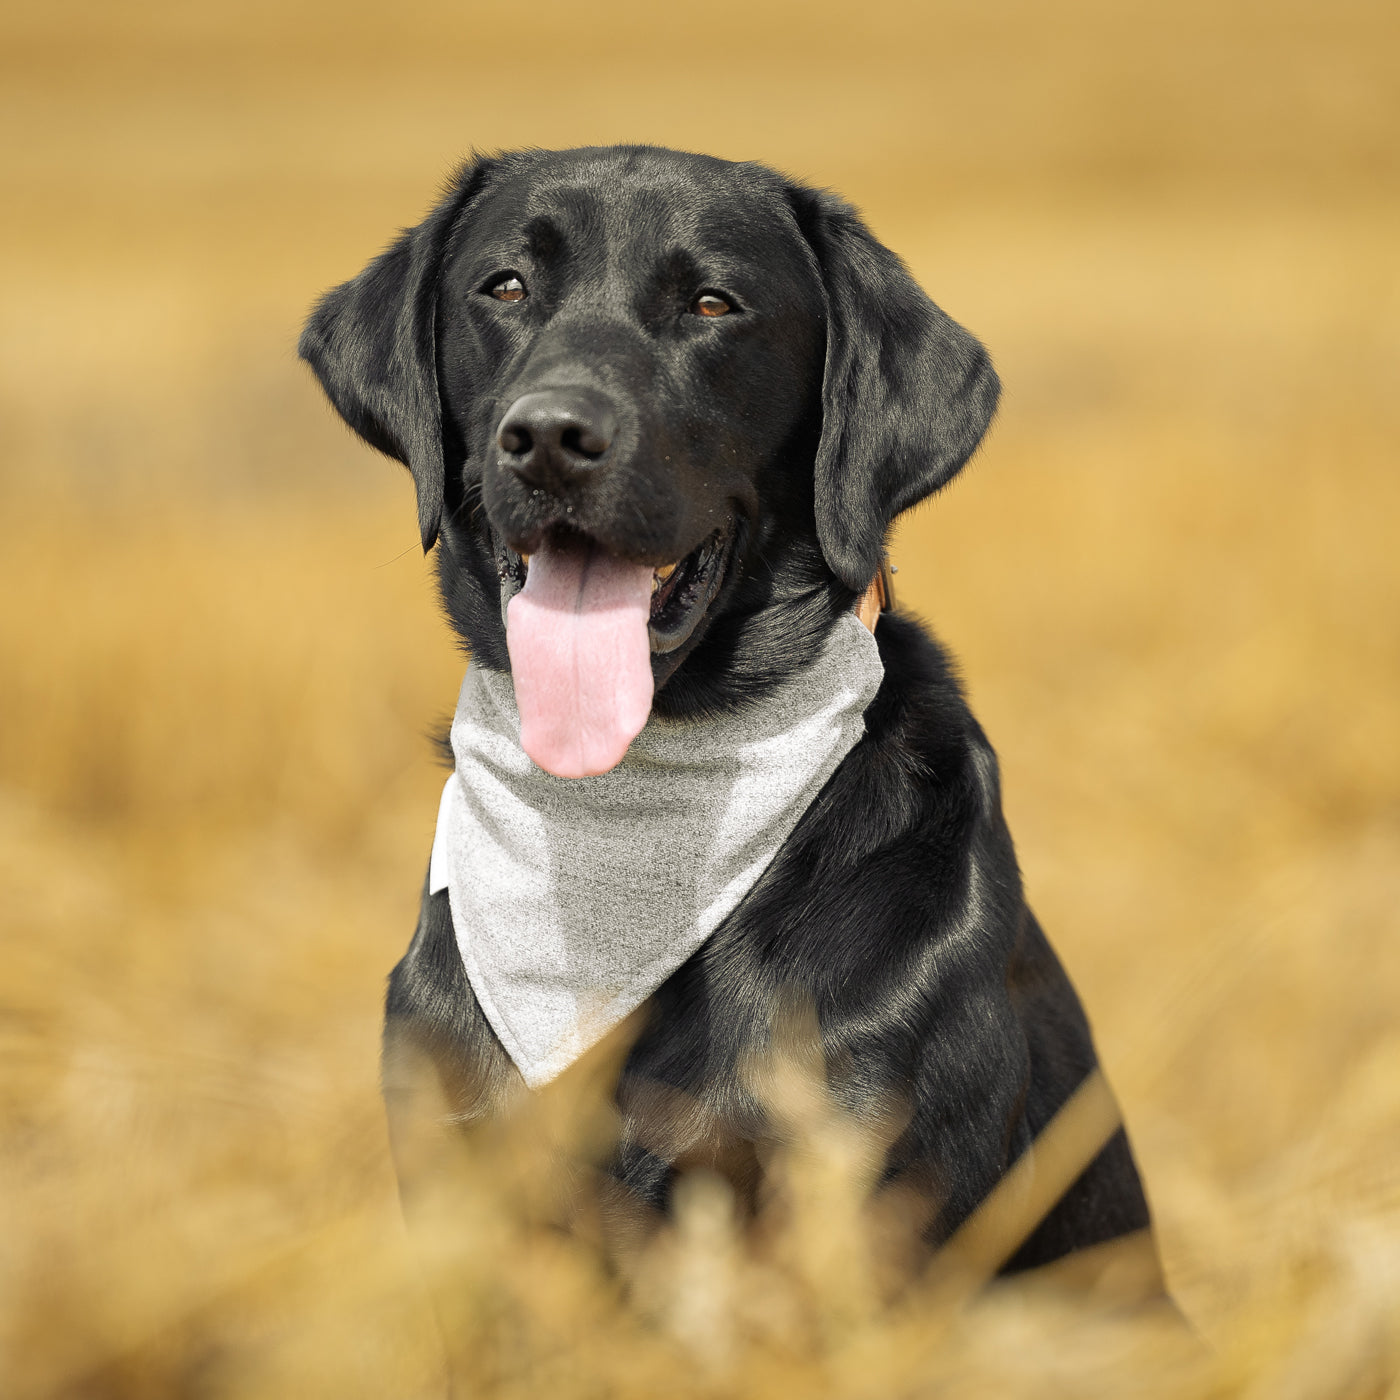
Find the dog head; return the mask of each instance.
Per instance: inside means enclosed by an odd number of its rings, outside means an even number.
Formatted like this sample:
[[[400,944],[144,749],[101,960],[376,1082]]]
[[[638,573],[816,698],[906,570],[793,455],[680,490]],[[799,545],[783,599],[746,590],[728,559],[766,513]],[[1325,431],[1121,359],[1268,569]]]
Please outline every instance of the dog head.
[[[299,345],[339,413],[365,440],[411,468],[424,550],[438,542],[440,582],[448,612],[479,664],[513,673],[527,752],[561,777],[605,771],[618,761],[652,709],[675,716],[743,702],[799,666],[878,570],[893,517],[949,481],[975,449],[995,409],[999,382],[981,345],[937,308],[846,203],[760,167],[643,146],[479,157],[460,170],[435,210],[352,280],[330,291],[311,314]]]

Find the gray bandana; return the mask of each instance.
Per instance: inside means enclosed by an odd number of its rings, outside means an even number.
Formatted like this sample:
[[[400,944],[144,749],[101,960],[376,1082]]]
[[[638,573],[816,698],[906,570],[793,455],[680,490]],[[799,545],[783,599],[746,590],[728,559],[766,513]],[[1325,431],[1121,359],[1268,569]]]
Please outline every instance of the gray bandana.
[[[751,889],[823,785],[864,732],[863,714],[884,677],[875,640],[853,613],[839,619],[816,660],[766,698],[733,715],[699,721],[649,720],[617,768],[599,776],[563,780],[536,767],[519,746],[519,720],[510,676],[471,665],[466,674],[450,736],[457,766],[444,788],[432,853],[429,891],[447,889],[461,958],[481,1008],[528,1085],[535,1088],[551,1080],[630,1013],[696,950]]]

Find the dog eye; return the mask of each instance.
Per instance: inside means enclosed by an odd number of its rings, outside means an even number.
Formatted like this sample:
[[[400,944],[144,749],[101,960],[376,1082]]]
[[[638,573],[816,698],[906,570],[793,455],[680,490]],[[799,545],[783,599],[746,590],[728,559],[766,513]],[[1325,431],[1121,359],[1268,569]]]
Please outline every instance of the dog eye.
[[[724,316],[733,310],[731,303],[722,297],[712,292],[706,292],[697,297],[690,309],[693,314],[710,317]]]
[[[510,302],[517,301],[525,298],[527,294],[523,281],[516,274],[510,274],[486,288],[488,294],[499,300]]]

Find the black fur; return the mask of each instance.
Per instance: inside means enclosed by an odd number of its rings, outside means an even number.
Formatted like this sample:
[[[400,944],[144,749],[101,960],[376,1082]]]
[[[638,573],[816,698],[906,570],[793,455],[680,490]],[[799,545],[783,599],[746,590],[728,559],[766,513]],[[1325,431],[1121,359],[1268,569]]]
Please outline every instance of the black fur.
[[[720,592],[684,645],[653,657],[659,712],[695,715],[744,704],[799,667],[878,570],[892,518],[951,478],[973,452],[994,411],[999,385],[983,348],[931,302],[846,203],[757,167],[639,146],[480,158],[460,172],[434,213],[315,309],[300,346],[338,410],[361,436],[412,468],[425,549],[437,539],[443,601],[478,665],[508,669],[501,604],[525,553],[545,535],[574,530],[639,563],[673,562],[723,528],[734,541]],[[876,630],[886,679],[866,715],[866,731],[742,904],[652,998],[616,1090],[623,1132],[612,1172],[637,1198],[664,1209],[678,1162],[713,1161],[752,1194],[768,1126],[739,1069],[781,1006],[802,999],[815,1007],[832,1090],[849,1109],[875,1117],[899,1102],[908,1116],[887,1157],[883,1180],[915,1183],[930,1203],[923,1238],[936,1244],[967,1216],[1096,1063],[1089,1028],[1074,992],[1026,903],[1000,803],[996,760],[939,646],[911,618],[894,612]],[[458,958],[445,894],[425,896],[418,931],[390,981],[386,1047],[428,1050],[461,1121],[484,1121],[519,1079],[479,1010]],[[496,443],[497,424],[520,396],[568,385],[615,409],[616,435],[587,483],[529,492]],[[1019,1269],[1147,1226],[1148,1208],[1121,1130],[1010,1262]],[[684,1129],[647,1122],[661,1088],[693,1106]],[[736,309],[711,321],[691,313],[698,293],[718,288]],[[511,304],[487,294],[507,271],[521,277],[529,295]]]

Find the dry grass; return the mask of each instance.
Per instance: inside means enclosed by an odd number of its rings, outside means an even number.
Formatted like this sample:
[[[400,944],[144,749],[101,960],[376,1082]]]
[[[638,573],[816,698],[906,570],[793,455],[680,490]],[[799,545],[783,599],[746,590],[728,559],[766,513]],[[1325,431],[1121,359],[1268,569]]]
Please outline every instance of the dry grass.
[[[1396,16],[1384,5],[1061,7],[864,7],[855,31],[832,5],[714,10],[724,65],[684,21],[629,8],[544,14],[537,101],[518,102],[521,14],[420,3],[383,22],[369,6],[39,6],[4,16],[3,103],[24,139],[7,144],[0,244],[0,921],[0,1390],[6,1397],[405,1396],[439,1393],[444,1354],[423,1294],[423,1269],[448,1271],[492,1395],[948,1395],[1395,1396],[1400,1362],[1400,567],[1397,558],[1400,319]],[[336,429],[289,355],[300,308],[419,212],[447,161],[465,146],[634,137],[766,158],[847,190],[942,302],[993,346],[1009,388],[1002,420],[971,473],[900,530],[900,595],[953,646],[1004,766],[1008,807],[1032,898],[1083,992],[1148,1180],[1174,1294],[1214,1350],[1197,1355],[1151,1317],[1085,1316],[1050,1289],[887,1314],[871,1301],[849,1132],[817,1108],[793,1149],[784,1229],[760,1255],[737,1247],[717,1183],[699,1178],[649,1273],[649,1309],[623,1303],[587,1256],[537,1227],[539,1120],[472,1159],[426,1267],[406,1251],[375,1082],[381,981],[410,932],[440,782],[422,735],[452,704],[462,664],[436,616],[405,482]],[[486,37],[511,63],[457,67]]]

